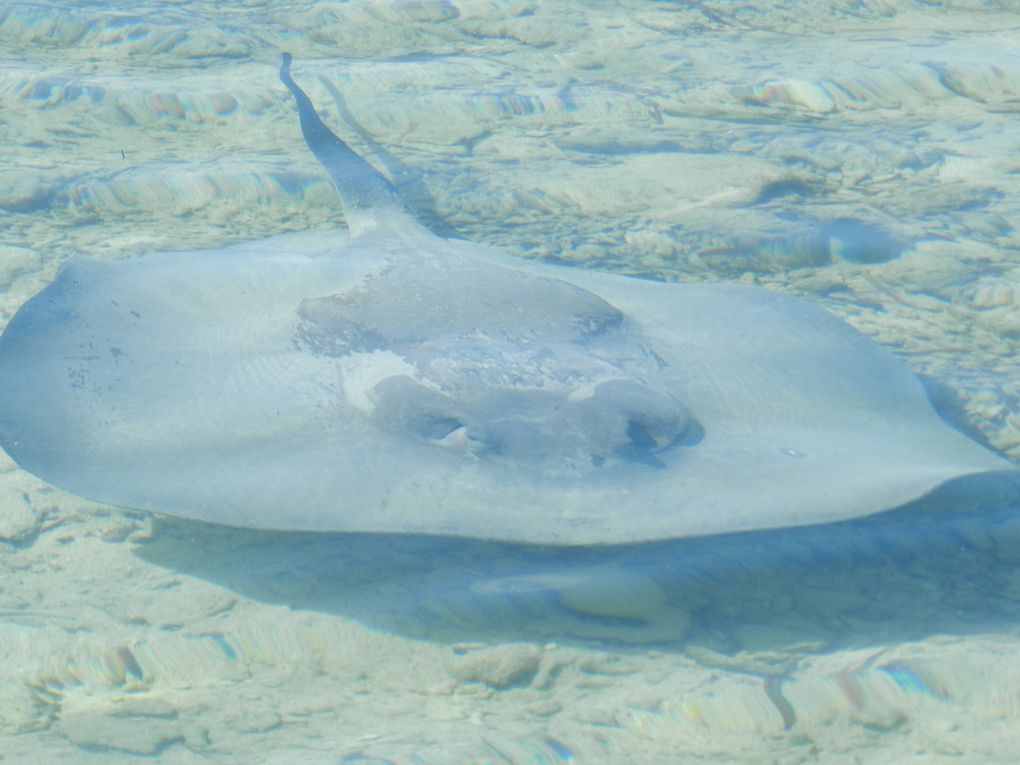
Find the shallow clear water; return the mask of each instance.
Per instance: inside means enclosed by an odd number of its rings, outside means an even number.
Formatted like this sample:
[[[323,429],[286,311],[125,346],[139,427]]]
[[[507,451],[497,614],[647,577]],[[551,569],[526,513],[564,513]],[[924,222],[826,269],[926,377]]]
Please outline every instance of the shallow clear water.
[[[293,230],[338,228],[343,216],[334,192],[301,141],[290,100],[276,78],[280,50],[294,53],[296,75],[331,124],[353,127],[352,143],[390,173],[421,219],[439,232],[499,246],[516,255],[669,280],[746,282],[813,297],[894,352],[938,387],[960,424],[1015,460],[1020,458],[1020,234],[1020,53],[1020,7],[1010,2],[573,3],[479,2],[165,4],[12,4],[0,9],[0,310],[5,320],[76,252],[111,258],[142,252],[217,246]],[[155,756],[163,762],[677,762],[690,762],[1012,761],[1020,706],[1020,528],[1014,487],[977,498],[966,482],[930,505],[836,526],[595,550],[539,548],[459,540],[249,532],[125,514],[56,491],[5,461],[0,472],[0,737],[12,761],[105,762]]]

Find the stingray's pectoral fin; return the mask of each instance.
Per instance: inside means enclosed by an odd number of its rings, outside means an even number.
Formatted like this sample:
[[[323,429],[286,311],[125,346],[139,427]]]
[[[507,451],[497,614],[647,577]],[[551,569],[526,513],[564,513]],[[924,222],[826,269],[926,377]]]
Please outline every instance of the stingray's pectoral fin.
[[[302,133],[308,147],[331,177],[342,201],[349,228],[355,233],[372,226],[376,212],[395,212],[407,214],[407,209],[393,185],[382,175],[357,154],[322,122],[311,100],[295,82],[290,74],[291,54],[283,52],[279,75],[281,81],[292,94],[297,105]]]

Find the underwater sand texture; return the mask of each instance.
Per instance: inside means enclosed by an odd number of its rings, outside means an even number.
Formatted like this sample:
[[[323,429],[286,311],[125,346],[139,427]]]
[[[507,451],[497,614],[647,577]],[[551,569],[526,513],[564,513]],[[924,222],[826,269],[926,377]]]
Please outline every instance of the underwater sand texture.
[[[813,297],[959,396],[960,418],[1005,453],[1020,457],[1018,189],[1020,63],[1015,3],[969,2],[943,7],[907,2],[672,4],[374,2],[246,5],[235,11],[194,2],[110,11],[12,3],[0,11],[0,168],[0,310],[5,320],[75,252],[110,258],[160,249],[211,246],[341,223],[339,204],[311,157],[297,150],[291,103],[276,82],[277,51],[288,48],[319,81],[305,84],[328,119],[348,111],[425,222],[520,255],[666,279],[742,281]],[[682,577],[669,582],[629,563],[575,580],[508,569],[471,585],[487,550],[466,550],[445,570],[419,571],[413,545],[390,579],[365,562],[372,550],[338,551],[360,563],[323,582],[282,563],[269,578],[210,570],[202,548],[216,550],[226,564],[256,558],[262,538],[222,539],[218,529],[161,524],[110,511],[46,487],[5,461],[0,476],[0,644],[0,737],[11,761],[112,762],[147,756],[162,762],[411,762],[674,762],[847,761],[1009,762],[1018,742],[1018,530],[1008,511],[983,523],[891,527],[828,556],[794,536],[746,570],[711,549]],[[828,223],[853,219],[887,235],[886,262],[857,263],[852,242]],[[419,612],[380,613],[400,587],[425,599]],[[613,582],[595,595],[583,581]]]

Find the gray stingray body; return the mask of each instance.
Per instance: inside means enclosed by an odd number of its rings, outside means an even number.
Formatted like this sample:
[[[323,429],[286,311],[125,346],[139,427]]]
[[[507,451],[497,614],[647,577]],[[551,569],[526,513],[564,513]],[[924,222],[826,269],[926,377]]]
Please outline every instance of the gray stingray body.
[[[280,75],[297,100],[306,141],[335,180],[353,232],[291,234],[247,245],[203,252],[167,253],[109,262],[77,258],[19,310],[0,339],[0,444],[22,467],[63,488],[101,502],[222,523],[265,528],[443,534],[557,544],[618,543],[817,523],[861,516],[897,507],[958,476],[1013,466],[949,427],[934,413],[921,386],[902,364],[859,333],[809,302],[750,287],[659,283],[522,261],[476,244],[440,239],[412,220],[390,184],[326,129],[291,78],[287,57]]]

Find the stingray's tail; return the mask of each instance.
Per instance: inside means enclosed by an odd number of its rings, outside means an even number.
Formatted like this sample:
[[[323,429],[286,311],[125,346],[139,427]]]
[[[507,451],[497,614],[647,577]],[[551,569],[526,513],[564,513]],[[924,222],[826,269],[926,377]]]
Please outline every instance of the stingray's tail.
[[[280,73],[281,82],[289,89],[297,104],[302,133],[307,145],[331,177],[340,195],[349,227],[354,231],[372,226],[378,212],[397,212],[408,213],[407,209],[393,185],[330,130],[319,117],[312,102],[290,75],[291,54],[283,52]]]

